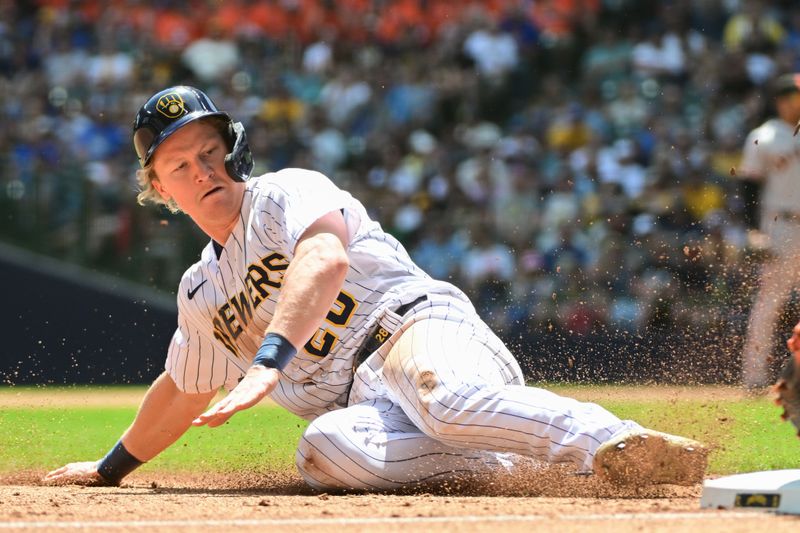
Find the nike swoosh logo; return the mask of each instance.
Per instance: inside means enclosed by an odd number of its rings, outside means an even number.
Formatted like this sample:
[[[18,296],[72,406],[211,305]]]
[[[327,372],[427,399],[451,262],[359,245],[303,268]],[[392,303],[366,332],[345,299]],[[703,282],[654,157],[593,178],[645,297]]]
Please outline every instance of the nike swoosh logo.
[[[207,280],[203,280],[202,282],[193,289],[189,289],[187,295],[190,300],[194,297],[197,292]]]

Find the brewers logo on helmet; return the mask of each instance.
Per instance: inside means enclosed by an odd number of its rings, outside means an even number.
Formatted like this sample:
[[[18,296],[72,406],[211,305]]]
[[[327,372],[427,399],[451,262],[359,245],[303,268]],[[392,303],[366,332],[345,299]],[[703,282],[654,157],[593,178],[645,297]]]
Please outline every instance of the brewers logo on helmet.
[[[173,119],[185,114],[186,111],[182,97],[177,93],[169,93],[158,99],[157,108],[159,112],[168,118]]]

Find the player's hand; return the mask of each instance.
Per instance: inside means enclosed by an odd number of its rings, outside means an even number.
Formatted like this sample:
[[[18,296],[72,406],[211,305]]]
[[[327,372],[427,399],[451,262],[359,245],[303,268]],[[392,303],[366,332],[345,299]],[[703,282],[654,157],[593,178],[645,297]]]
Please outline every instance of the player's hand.
[[[44,482],[50,484],[72,484],[94,486],[101,486],[110,484],[98,474],[97,469],[98,461],[91,461],[89,462],[82,462],[70,463],[48,473],[43,479]]]
[[[229,394],[192,422],[194,426],[208,425],[210,427],[216,427],[225,423],[235,413],[255,405],[274,389],[277,384],[280,375],[278,370],[257,365],[250,368],[243,379],[239,383]]]
[[[796,325],[795,325],[792,331],[792,336],[788,339],[787,344],[788,349],[793,353],[800,352],[800,322]]]

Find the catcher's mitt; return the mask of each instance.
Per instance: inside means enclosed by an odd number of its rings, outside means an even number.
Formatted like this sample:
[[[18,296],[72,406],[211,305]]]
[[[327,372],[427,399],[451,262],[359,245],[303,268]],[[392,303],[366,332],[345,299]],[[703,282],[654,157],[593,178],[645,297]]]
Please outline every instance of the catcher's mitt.
[[[789,357],[782,368],[780,377],[774,386],[773,389],[776,394],[775,403],[783,407],[782,419],[790,421],[798,431],[798,436],[800,436],[800,352],[794,351]]]

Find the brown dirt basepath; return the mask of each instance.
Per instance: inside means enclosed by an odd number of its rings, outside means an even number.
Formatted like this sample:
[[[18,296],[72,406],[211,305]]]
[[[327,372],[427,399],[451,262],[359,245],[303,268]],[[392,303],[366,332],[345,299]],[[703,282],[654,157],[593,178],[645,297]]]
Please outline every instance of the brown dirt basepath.
[[[796,530],[800,523],[800,517],[782,516],[760,512],[701,510],[699,506],[700,487],[653,487],[636,491],[610,487],[589,476],[576,476],[555,468],[541,473],[526,486],[490,485],[445,486],[414,494],[317,494],[306,488],[299,477],[291,472],[225,475],[135,474],[120,487],[41,486],[39,471],[0,478],[0,529],[47,531],[79,530],[84,531],[120,530],[131,531],[224,531],[259,530],[282,531],[327,531],[341,527],[350,532],[471,531],[557,531],[561,533],[576,531],[750,531],[766,528],[773,532]]]

